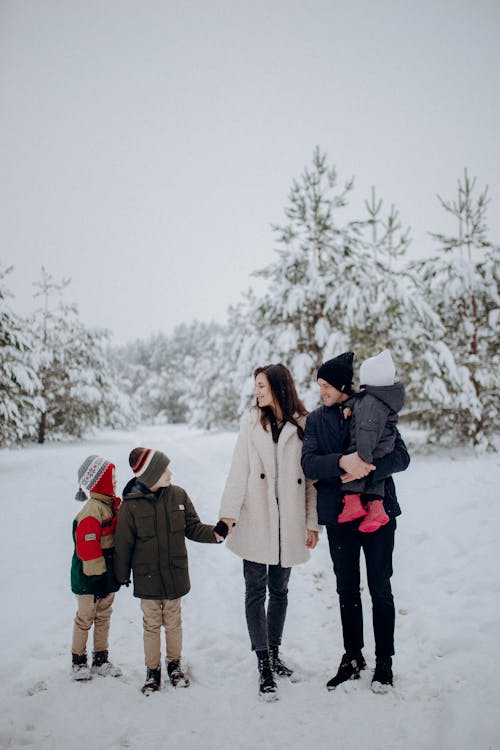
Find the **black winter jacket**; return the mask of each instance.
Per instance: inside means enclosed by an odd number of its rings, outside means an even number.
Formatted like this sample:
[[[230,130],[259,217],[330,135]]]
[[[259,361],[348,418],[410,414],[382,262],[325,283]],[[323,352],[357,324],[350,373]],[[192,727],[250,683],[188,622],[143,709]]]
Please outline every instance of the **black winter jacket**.
[[[342,509],[342,497],[340,476],[344,472],[339,466],[339,459],[346,453],[349,442],[349,420],[344,420],[342,410],[346,404],[338,404],[331,407],[322,406],[309,414],[306,422],[301,462],[305,476],[314,481],[317,492],[318,514],[318,523],[323,524],[336,525],[338,516]],[[400,515],[401,510],[397,500],[394,482],[391,475],[408,467],[410,459],[406,446],[397,430],[395,447],[392,452],[372,462],[377,466],[372,476],[376,480],[386,480],[384,506],[388,516],[393,517]]]

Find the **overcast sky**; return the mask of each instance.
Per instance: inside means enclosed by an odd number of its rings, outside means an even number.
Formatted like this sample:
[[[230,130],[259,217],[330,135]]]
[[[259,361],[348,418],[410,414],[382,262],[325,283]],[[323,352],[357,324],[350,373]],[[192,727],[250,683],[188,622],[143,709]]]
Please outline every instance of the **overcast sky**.
[[[404,223],[412,226],[412,256],[428,255],[435,246],[425,233],[449,226],[435,196],[453,197],[464,167],[490,190],[490,239],[500,242],[500,57],[498,0],[352,0],[35,0],[0,0],[0,262],[16,267],[9,279],[13,308],[24,314],[34,307],[32,282],[39,278],[42,263],[53,276],[73,278],[65,298],[78,304],[83,322],[111,328],[118,343],[196,319],[224,321],[226,309],[254,282],[249,274],[273,260],[275,243],[271,225],[282,223],[291,182],[310,161],[316,144],[336,163],[341,179],[356,177],[353,203],[361,208],[373,184],[388,208],[394,202]]]

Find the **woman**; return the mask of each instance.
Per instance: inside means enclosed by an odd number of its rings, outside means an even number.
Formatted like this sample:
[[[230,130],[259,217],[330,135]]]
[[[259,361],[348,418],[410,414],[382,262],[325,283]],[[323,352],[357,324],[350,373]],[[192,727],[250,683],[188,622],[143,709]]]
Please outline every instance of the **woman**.
[[[290,676],[292,672],[282,661],[279,654],[287,606],[288,583],[292,566],[306,561],[312,548],[317,545],[318,533],[315,491],[311,482],[305,479],[301,466],[303,432],[307,411],[299,398],[290,372],[283,364],[276,364],[258,368],[254,372],[256,404],[243,417],[221,503],[220,516],[231,532],[227,545],[235,554],[242,557],[246,589],[245,610],[251,645],[257,656],[259,672],[259,695],[267,700],[276,700],[278,696],[274,674]],[[266,613],[265,604],[267,589],[270,594]]]

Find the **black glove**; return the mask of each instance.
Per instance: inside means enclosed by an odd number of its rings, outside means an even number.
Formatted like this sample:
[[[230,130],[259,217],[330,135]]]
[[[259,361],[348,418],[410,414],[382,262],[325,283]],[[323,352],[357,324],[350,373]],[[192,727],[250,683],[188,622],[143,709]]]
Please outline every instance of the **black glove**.
[[[105,598],[109,594],[106,577],[106,574],[101,575],[96,581],[94,585],[94,604],[99,600]]]
[[[226,538],[229,531],[227,524],[223,521],[219,520],[217,524],[214,527],[214,533],[215,533],[221,536],[225,539]]]

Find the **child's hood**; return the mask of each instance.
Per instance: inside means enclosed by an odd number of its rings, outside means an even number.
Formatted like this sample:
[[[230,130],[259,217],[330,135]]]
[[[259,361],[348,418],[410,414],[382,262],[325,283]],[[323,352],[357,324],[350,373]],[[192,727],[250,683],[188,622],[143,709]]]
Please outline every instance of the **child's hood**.
[[[135,500],[139,500],[143,499],[148,500],[156,500],[160,497],[164,497],[165,494],[173,485],[162,488],[161,493],[145,492],[141,490],[141,488],[137,486],[137,481],[135,477],[132,477],[128,482],[124,488],[122,493],[123,501]]]
[[[396,413],[400,411],[404,403],[405,397],[405,388],[403,382],[397,382],[391,385],[381,386],[365,385],[364,391],[370,394],[388,406],[392,411]]]
[[[135,477],[132,477],[128,482],[124,488],[122,493],[123,501],[133,500],[137,500],[145,498],[154,499],[154,495],[152,494],[146,495],[137,487]]]

